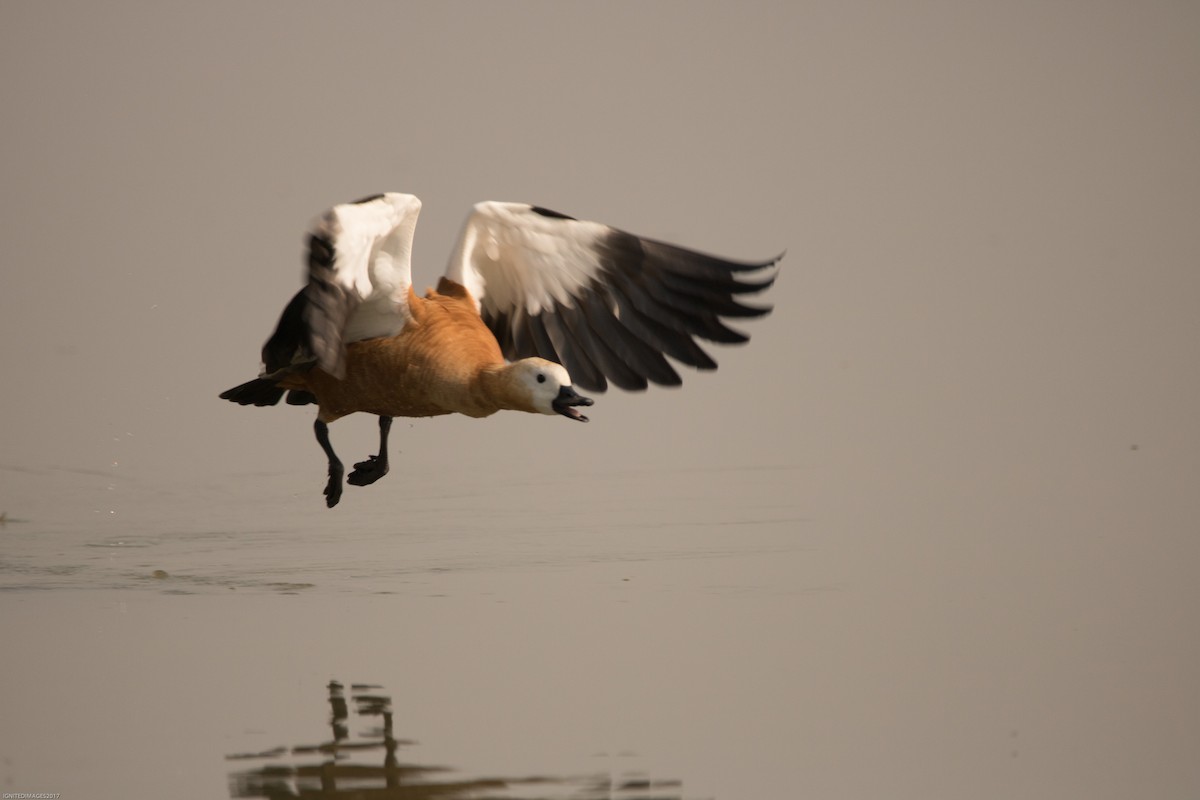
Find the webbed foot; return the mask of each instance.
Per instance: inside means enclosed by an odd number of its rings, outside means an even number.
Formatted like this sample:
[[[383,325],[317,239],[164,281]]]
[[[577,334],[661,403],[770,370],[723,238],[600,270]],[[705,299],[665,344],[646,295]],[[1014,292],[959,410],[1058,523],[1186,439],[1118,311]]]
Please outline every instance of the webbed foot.
[[[332,508],[339,502],[343,490],[342,481],[344,472],[342,463],[335,454],[329,441],[327,424],[318,418],[314,423],[314,430],[318,441],[328,459],[328,481],[324,491],[327,507]]]
[[[388,473],[389,465],[386,456],[370,455],[367,460],[356,463],[352,472],[347,479],[350,484],[358,486],[366,486],[375,482]]]
[[[327,484],[323,492],[326,498],[326,503],[328,508],[334,507],[340,500],[343,490],[342,482],[343,476],[343,467],[339,464],[335,467],[331,465]]]

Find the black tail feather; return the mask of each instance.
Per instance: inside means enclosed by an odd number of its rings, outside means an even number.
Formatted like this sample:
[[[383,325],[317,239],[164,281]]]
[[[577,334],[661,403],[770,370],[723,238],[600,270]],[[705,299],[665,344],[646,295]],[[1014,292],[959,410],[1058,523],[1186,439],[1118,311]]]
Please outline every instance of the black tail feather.
[[[276,405],[283,396],[285,390],[277,386],[272,379],[258,378],[230,389],[220,394],[220,398],[243,405],[268,406]]]
[[[286,402],[291,405],[298,405],[317,404],[317,399],[313,394],[307,391],[295,389],[288,391]]]

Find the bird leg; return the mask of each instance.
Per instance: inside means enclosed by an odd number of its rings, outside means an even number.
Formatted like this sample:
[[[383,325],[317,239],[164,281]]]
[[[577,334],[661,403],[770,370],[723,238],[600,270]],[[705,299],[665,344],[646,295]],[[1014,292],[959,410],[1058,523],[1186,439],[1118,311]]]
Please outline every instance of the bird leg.
[[[334,452],[329,440],[327,424],[318,418],[314,424],[314,428],[317,440],[328,458],[328,480],[324,493],[326,499],[327,507],[331,508],[339,502],[342,492],[343,465]]]
[[[365,486],[373,483],[387,474],[389,467],[387,452],[387,441],[393,417],[387,416],[379,416],[380,437],[379,454],[369,456],[367,460],[354,464],[355,468],[348,478],[349,483],[358,486]]]

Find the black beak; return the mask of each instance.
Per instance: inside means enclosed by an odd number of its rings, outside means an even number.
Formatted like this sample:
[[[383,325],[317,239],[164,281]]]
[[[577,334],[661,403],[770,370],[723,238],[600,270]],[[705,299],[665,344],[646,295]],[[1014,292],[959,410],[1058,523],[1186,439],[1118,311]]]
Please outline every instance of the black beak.
[[[588,418],[577,411],[574,407],[581,406],[593,406],[593,400],[580,395],[570,386],[562,386],[556,398],[552,402],[552,407],[556,412],[569,418],[583,422],[587,422]]]

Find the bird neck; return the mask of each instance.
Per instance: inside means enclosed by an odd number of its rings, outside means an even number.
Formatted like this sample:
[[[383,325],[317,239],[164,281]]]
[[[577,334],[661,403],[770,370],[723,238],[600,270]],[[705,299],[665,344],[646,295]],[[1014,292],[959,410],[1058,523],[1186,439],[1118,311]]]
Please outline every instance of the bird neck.
[[[484,367],[479,373],[477,379],[478,396],[497,410],[516,410],[537,413],[528,397],[528,393],[520,383],[518,376],[511,363]]]

